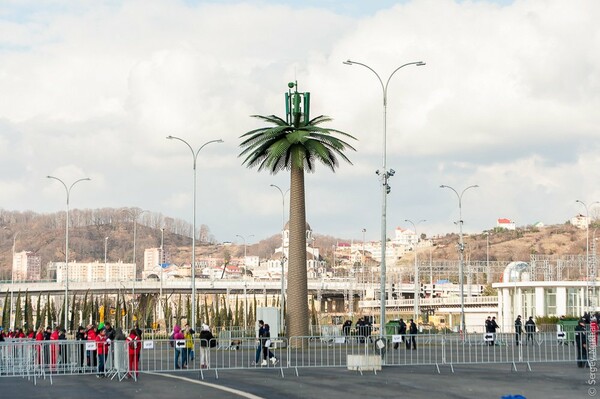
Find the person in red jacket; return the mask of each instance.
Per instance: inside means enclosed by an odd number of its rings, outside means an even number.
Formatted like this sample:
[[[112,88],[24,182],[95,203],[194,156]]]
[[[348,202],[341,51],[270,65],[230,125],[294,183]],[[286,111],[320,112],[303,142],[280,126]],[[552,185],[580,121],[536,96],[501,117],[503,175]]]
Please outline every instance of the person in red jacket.
[[[129,336],[126,338],[128,349],[129,364],[127,377],[137,379],[139,375],[139,356],[141,348],[141,342],[136,329],[132,329]]]
[[[86,354],[87,360],[87,366],[90,367],[95,368],[97,363],[97,350],[88,350]],[[88,341],[96,341],[96,330],[95,325],[91,324],[87,326],[86,336]]]
[[[44,331],[43,327],[39,327],[35,336],[35,341],[39,342],[36,346],[37,356],[37,363],[42,365],[43,361],[43,350],[44,352],[43,346],[44,346],[42,342],[44,341]]]
[[[58,344],[53,342],[50,346],[50,364],[51,370],[54,370],[56,365],[58,353]],[[50,336],[50,340],[53,341],[58,341],[59,335],[59,326],[55,326],[55,327]]]
[[[99,331],[96,337],[97,347],[98,367],[98,371],[97,378],[105,378],[105,360],[108,353],[110,341],[108,341],[106,334],[106,330],[103,328],[99,330]]]

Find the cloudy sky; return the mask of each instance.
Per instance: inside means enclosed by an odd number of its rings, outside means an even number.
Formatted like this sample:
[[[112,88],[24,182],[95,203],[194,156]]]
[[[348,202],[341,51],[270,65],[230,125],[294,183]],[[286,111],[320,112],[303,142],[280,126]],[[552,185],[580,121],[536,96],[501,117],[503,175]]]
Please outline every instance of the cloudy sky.
[[[209,140],[222,139],[225,143],[207,145],[198,158],[197,224],[206,224],[218,241],[241,241],[236,235],[250,236],[249,243],[278,233],[282,217],[282,196],[270,183],[289,188],[289,173],[274,175],[243,167],[239,148],[241,134],[262,125],[251,114],[285,114],[284,97],[288,82],[297,80],[301,91],[311,91],[312,115],[326,114],[334,119],[328,126],[354,134],[356,151],[348,153],[353,165],[344,164],[334,173],[322,166],[306,176],[307,218],[315,233],[360,240],[365,227],[367,240],[380,238],[381,192],[376,170],[382,168],[383,118],[383,92],[375,75],[366,68],[342,64],[348,59],[368,64],[385,80],[400,64],[424,60],[426,67],[407,66],[394,75],[388,87],[387,164],[397,172],[390,180],[392,190],[388,198],[388,235],[396,226],[409,227],[405,219],[428,221],[419,225],[419,232],[434,234],[457,231],[458,197],[440,184],[452,186],[459,192],[470,184],[481,186],[464,193],[462,205],[465,232],[477,232],[494,227],[497,218],[511,218],[517,225],[562,223],[584,209],[575,199],[590,203],[600,199],[600,24],[600,2],[593,0],[557,0],[265,1],[141,0],[137,1],[5,0],[0,5],[0,209],[46,213],[65,210],[65,188],[44,176],[54,175],[69,183],[86,176],[93,180],[79,183],[71,192],[70,208],[138,207],[192,222],[192,153],[183,143],[165,139],[169,135],[181,137],[197,148]]]

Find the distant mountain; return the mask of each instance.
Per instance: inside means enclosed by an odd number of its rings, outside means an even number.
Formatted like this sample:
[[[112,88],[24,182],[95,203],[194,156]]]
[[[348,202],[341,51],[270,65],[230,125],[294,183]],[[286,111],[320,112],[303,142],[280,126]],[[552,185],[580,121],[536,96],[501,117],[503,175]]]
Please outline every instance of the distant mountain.
[[[465,235],[465,260],[487,260],[489,239],[489,259],[508,262],[519,260],[528,262],[531,254],[562,255],[586,254],[586,231],[566,223],[541,228],[531,227],[518,228],[514,231],[497,229],[481,234]],[[69,236],[70,260],[84,262],[104,260],[105,240],[107,236],[107,259],[112,262],[120,260],[127,262],[133,262],[133,215],[142,212],[136,208],[106,208],[93,210],[71,209]],[[65,235],[65,212],[42,214],[31,212],[6,211],[0,209],[0,280],[9,280],[12,261],[13,242],[15,252],[32,251],[41,256],[42,267],[53,261],[57,262],[64,261]],[[139,269],[143,262],[144,249],[161,246],[161,229],[164,229],[164,247],[173,263],[189,263],[191,259],[192,225],[184,221],[168,217],[158,213],[146,211],[138,215],[136,227],[136,259]],[[200,225],[197,239],[197,256],[209,255],[217,257],[242,257],[244,249],[242,244],[224,246],[215,242],[208,226]],[[433,238],[430,256],[435,260],[443,259],[452,260],[458,259],[458,234],[453,233]],[[277,234],[246,246],[247,255],[256,255],[263,259],[270,257],[281,244],[281,236]],[[333,257],[333,247],[338,243],[352,240],[316,235],[315,246],[319,248],[321,257],[330,262]],[[593,233],[600,225],[597,221],[590,226],[590,252],[593,247]],[[412,262],[414,256],[410,253],[399,261],[400,265]],[[419,256],[428,251],[422,249]]]

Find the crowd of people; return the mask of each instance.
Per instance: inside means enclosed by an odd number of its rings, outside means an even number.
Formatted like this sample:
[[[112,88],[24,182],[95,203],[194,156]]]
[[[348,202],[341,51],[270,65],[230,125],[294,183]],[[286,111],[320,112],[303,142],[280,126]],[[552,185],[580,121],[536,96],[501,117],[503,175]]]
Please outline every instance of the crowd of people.
[[[141,349],[142,332],[137,326],[130,331],[129,336],[125,336],[121,328],[113,328],[110,322],[97,324],[90,324],[86,327],[78,326],[74,339],[81,344],[74,346],[59,342],[67,339],[66,330],[57,324],[54,328],[49,326],[45,328],[39,327],[36,331],[17,328],[6,333],[0,328],[0,342],[10,339],[20,339],[38,342],[36,360],[38,364],[46,365],[52,370],[59,370],[58,365],[65,366],[71,362],[77,363],[70,365],[77,367],[80,373],[90,369],[96,370],[98,378],[104,378],[106,374],[106,368],[107,358],[112,355],[111,348],[113,341],[123,341],[126,346],[129,367],[126,377],[130,378],[139,376],[139,361]],[[86,343],[91,341],[95,343],[92,350]],[[75,352],[70,354],[70,350]]]

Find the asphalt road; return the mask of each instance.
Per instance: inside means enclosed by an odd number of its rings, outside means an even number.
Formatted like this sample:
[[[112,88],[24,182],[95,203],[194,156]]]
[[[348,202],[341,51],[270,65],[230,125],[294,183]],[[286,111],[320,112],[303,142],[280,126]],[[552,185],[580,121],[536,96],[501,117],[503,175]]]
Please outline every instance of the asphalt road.
[[[508,364],[463,365],[454,367],[454,373],[449,366],[441,367],[439,375],[436,368],[431,366],[389,366],[376,373],[351,371],[341,368],[320,368],[298,369],[298,377],[293,369],[276,368],[220,371],[209,370],[204,372],[204,379],[200,379],[199,373],[191,371],[175,374],[142,374],[139,381],[98,379],[94,375],[54,376],[52,382],[48,379],[38,379],[35,385],[33,380],[16,377],[0,377],[0,390],[2,397],[47,398],[83,398],[88,399],[103,398],[204,398],[211,399],[248,398],[254,399],[297,398],[338,399],[363,398],[433,398],[437,399],[486,398],[498,399],[508,395],[521,395],[527,399],[548,398],[590,398],[589,389],[596,387],[587,383],[591,376],[590,369],[580,369],[573,363],[531,364],[532,371],[528,370],[527,364],[517,364],[517,372]]]

